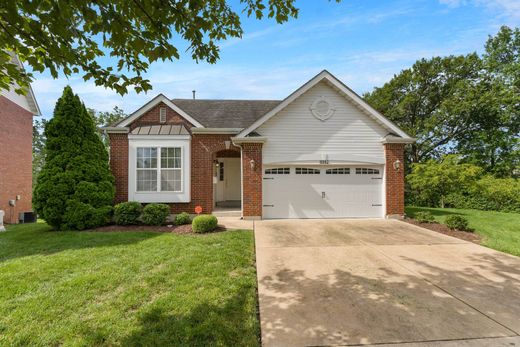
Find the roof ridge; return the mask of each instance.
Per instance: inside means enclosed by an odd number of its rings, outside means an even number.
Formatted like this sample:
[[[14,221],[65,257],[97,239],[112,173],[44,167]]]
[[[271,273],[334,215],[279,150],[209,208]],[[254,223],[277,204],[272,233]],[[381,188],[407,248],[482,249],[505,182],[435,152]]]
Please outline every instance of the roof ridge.
[[[268,101],[275,102],[280,102],[283,100],[279,99],[200,99],[180,98],[173,98],[169,100],[175,101],[173,100],[192,101],[253,101],[264,102]]]

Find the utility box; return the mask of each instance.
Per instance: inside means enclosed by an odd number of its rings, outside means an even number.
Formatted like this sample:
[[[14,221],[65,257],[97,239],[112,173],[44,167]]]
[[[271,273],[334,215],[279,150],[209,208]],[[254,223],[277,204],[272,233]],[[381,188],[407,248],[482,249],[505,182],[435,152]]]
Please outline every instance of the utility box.
[[[33,212],[20,212],[19,215],[19,223],[32,223],[36,222],[36,214]]]
[[[6,230],[3,223],[5,212],[2,210],[0,210],[0,232],[6,231]]]

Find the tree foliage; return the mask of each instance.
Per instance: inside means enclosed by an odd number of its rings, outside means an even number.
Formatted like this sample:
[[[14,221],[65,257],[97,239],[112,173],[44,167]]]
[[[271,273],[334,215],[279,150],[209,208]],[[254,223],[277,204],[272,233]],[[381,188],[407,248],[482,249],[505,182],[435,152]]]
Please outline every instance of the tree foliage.
[[[520,167],[520,29],[514,29],[504,26],[494,37],[490,37],[485,46],[485,52],[483,56],[483,79],[488,87],[480,91],[479,101],[481,105],[486,105],[487,117],[479,120],[479,129],[461,138],[457,147],[458,152],[465,156],[467,160],[481,166],[498,176],[509,176]]]
[[[45,163],[38,177],[33,196],[33,205],[37,213],[49,224],[59,230],[91,228],[102,225],[110,219],[115,191],[113,183],[114,179],[109,169],[107,152],[98,135],[93,121],[79,97],[75,95],[70,87],[66,87],[55,108],[53,118],[46,124],[44,134],[46,138],[45,152]]]
[[[419,200],[419,204],[429,206],[437,206],[444,207],[447,195],[456,191],[465,190],[479,178],[483,173],[481,168],[470,164],[460,164],[460,158],[454,155],[449,155],[438,161],[431,159],[423,163],[416,163],[412,165],[412,172],[407,176],[407,180],[415,197]]]
[[[7,88],[15,82],[22,88],[27,87],[32,75],[19,70],[10,60],[7,51],[14,52],[35,71],[41,72],[47,69],[55,79],[60,72],[67,76],[73,73],[82,73],[85,80],[93,79],[95,84],[113,89],[123,95],[132,87],[138,92],[151,90],[150,82],[143,77],[150,64],[158,60],[168,60],[179,59],[179,46],[182,41],[187,43],[186,49],[194,60],[215,63],[219,57],[219,43],[229,38],[241,37],[243,32],[239,15],[232,7],[229,0],[179,0],[173,1],[151,0],[115,0],[109,1],[77,0],[64,2],[56,0],[2,0],[0,4],[0,90]],[[295,0],[240,0],[240,7],[245,14],[260,19],[265,17],[272,18],[279,24],[298,16],[298,10],[294,5]],[[103,65],[101,57],[116,57],[117,66]]]
[[[498,178],[489,174],[485,174],[482,168],[471,164],[461,162],[459,157],[452,155],[448,155],[439,160],[431,159],[423,163],[412,164],[412,173],[406,176],[411,190],[410,202],[414,205],[436,207],[447,207],[514,212],[520,212],[520,180],[513,178]]]
[[[101,128],[103,127],[112,125],[129,116],[119,107],[115,106],[112,111],[97,111],[91,108],[87,109],[89,113],[94,121],[96,127],[100,137],[107,150],[109,149],[109,138],[105,131]]]
[[[33,188],[36,184],[36,179],[44,164],[45,154],[44,155],[45,145],[46,140],[44,133],[45,126],[47,122],[45,119],[39,119],[35,118],[33,121],[33,132],[32,155],[32,168]]]
[[[417,138],[417,142],[410,147],[409,158],[414,163],[433,158],[437,158],[448,149],[451,141],[465,133],[470,132],[475,128],[474,120],[477,113],[482,110],[475,106],[472,99],[474,88],[478,85],[481,62],[476,53],[465,56],[436,57],[429,59],[422,59],[418,61],[409,69],[404,70],[381,88],[377,88],[372,92],[365,95],[365,99],[373,106],[399,125],[411,136]]]
[[[520,62],[520,30],[503,27],[495,37],[490,37],[486,45],[486,53],[481,57],[475,53],[463,56],[434,57],[417,61],[411,68],[402,71],[383,86],[375,89],[364,96],[369,103],[418,140],[408,149],[407,157],[410,162],[417,163],[440,158],[446,154],[459,153],[465,161],[473,163],[499,176],[510,176],[520,163],[519,139],[520,127],[520,91],[519,86]]]

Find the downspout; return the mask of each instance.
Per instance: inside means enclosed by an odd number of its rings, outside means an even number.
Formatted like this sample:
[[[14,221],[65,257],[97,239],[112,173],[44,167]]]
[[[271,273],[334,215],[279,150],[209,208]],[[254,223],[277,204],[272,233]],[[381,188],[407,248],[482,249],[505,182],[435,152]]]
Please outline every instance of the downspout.
[[[245,218],[244,217],[243,215],[244,197],[244,191],[243,168],[243,149],[241,145],[239,144],[235,144],[232,140],[233,145],[240,148],[240,163],[241,191],[241,219]]]

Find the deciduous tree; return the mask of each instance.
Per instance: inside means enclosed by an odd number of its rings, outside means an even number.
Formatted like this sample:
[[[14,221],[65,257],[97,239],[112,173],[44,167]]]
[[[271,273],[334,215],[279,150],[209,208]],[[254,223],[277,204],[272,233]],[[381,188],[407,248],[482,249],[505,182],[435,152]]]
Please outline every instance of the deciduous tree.
[[[55,79],[60,72],[67,76],[73,73],[82,73],[84,80],[92,80],[98,85],[113,89],[123,95],[132,87],[138,92],[151,89],[150,81],[142,76],[153,61],[179,59],[179,50],[187,49],[194,60],[215,63],[219,57],[219,43],[229,38],[242,37],[243,31],[238,11],[242,10],[248,16],[273,18],[277,23],[282,23],[299,14],[294,4],[295,0],[240,0],[240,7],[232,8],[229,0],[100,0],[74,0],[70,1],[48,0],[1,0],[0,5],[0,90],[5,89],[14,82],[23,88],[28,86],[31,75],[19,70],[11,61],[6,51],[13,51],[34,70],[40,72],[48,70]],[[104,64],[102,57],[116,58],[116,65]]]

